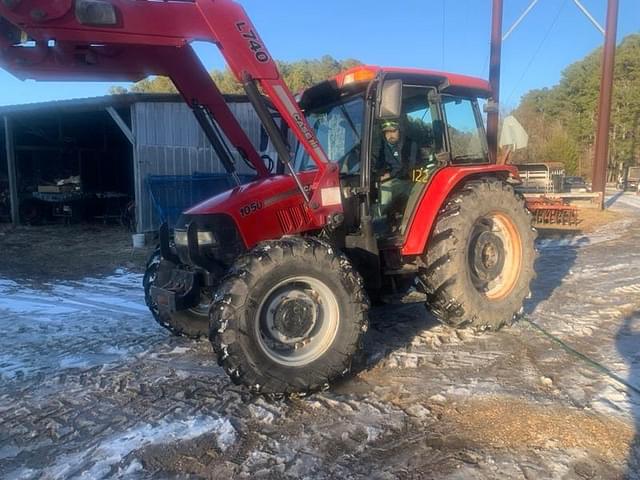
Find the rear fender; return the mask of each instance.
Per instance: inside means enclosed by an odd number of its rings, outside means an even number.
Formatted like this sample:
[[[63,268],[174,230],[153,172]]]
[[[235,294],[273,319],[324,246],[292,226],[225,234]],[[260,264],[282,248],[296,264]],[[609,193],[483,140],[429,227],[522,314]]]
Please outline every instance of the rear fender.
[[[508,165],[479,165],[474,166],[448,166],[443,168],[436,173],[425,190],[413,214],[401,253],[406,256],[413,255],[421,255],[425,250],[439,212],[453,191],[460,185],[472,178],[487,176],[507,179],[508,178],[518,179],[518,172],[516,167]]]

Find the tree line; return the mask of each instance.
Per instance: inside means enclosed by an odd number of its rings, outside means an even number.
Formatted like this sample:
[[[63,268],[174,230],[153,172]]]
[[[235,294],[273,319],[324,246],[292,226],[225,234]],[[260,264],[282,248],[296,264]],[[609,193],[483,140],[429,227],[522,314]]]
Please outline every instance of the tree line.
[[[339,60],[327,55],[319,59],[302,60],[291,62],[277,61],[278,68],[285,82],[293,92],[297,92],[329,78],[344,70],[361,64],[361,62],[354,59]],[[135,84],[131,88],[115,87],[110,88],[110,94],[139,93],[178,93],[171,80],[165,77],[150,77]],[[241,85],[229,69],[212,71],[211,75],[221,91],[226,94],[232,94],[245,93]]]
[[[514,162],[562,162],[569,174],[590,176],[593,163],[601,70],[602,48],[598,48],[583,59],[567,67],[562,73],[560,82],[555,87],[533,90],[524,95],[519,105],[513,113],[529,134],[529,147],[515,154]],[[608,180],[615,180],[627,166],[640,164],[640,34],[633,34],[626,37],[617,48],[616,55],[610,138],[610,150],[608,166]]]
[[[567,67],[562,73],[560,82],[555,87],[531,90],[523,96],[517,108],[512,112],[529,134],[529,147],[515,153],[514,163],[546,162],[562,162],[568,174],[590,176],[593,159],[602,52],[599,47],[583,59]],[[633,34],[626,37],[617,48],[616,57],[609,167],[609,179],[613,180],[622,173],[626,166],[640,164],[640,34]],[[362,63],[354,59],[338,60],[328,55],[318,59],[289,62],[277,61],[278,66],[285,81],[292,91],[296,92],[335,75],[341,71]],[[128,90],[120,87],[112,88],[110,93],[157,93],[176,92],[174,85],[166,77],[151,77],[135,84]],[[229,69],[210,72],[223,94],[243,93],[243,89]]]

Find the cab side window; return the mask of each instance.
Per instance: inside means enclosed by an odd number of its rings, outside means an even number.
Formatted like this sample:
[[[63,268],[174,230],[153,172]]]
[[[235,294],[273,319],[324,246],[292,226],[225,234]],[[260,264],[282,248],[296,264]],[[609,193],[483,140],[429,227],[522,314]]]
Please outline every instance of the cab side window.
[[[449,132],[451,156],[454,163],[476,163],[488,160],[486,141],[479,120],[477,113],[476,104],[472,100],[464,98],[448,96],[443,96],[443,107]]]

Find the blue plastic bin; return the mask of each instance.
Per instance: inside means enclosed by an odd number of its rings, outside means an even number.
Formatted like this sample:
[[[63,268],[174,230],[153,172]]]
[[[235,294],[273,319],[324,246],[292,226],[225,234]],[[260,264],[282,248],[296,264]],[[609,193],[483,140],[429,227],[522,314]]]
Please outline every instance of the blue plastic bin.
[[[197,173],[190,175],[167,176],[163,175],[151,175],[147,177],[146,182],[156,212],[162,223],[167,222],[172,228],[183,211],[207,199],[234,187],[235,183],[229,174]],[[244,184],[250,181],[255,177],[246,175],[240,175],[240,179]]]

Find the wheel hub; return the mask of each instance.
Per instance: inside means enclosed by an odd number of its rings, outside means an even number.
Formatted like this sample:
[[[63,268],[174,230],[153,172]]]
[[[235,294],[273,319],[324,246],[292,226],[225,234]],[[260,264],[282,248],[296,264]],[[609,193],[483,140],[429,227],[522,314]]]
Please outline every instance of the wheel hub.
[[[273,314],[273,326],[279,341],[289,344],[297,342],[310,334],[316,322],[317,314],[317,308],[314,302],[305,295],[297,295],[293,298],[285,298],[277,305]]]
[[[477,236],[473,250],[473,261],[472,263],[475,273],[480,280],[487,282],[494,280],[500,275],[503,269],[505,261],[505,251],[503,242],[499,236],[489,231],[484,231]]]
[[[330,348],[338,330],[340,320],[339,316],[340,312],[335,294],[323,281],[307,276],[298,276],[282,280],[266,293],[257,309],[256,336],[258,343],[264,354],[277,363],[292,366],[304,366],[318,358]]]

